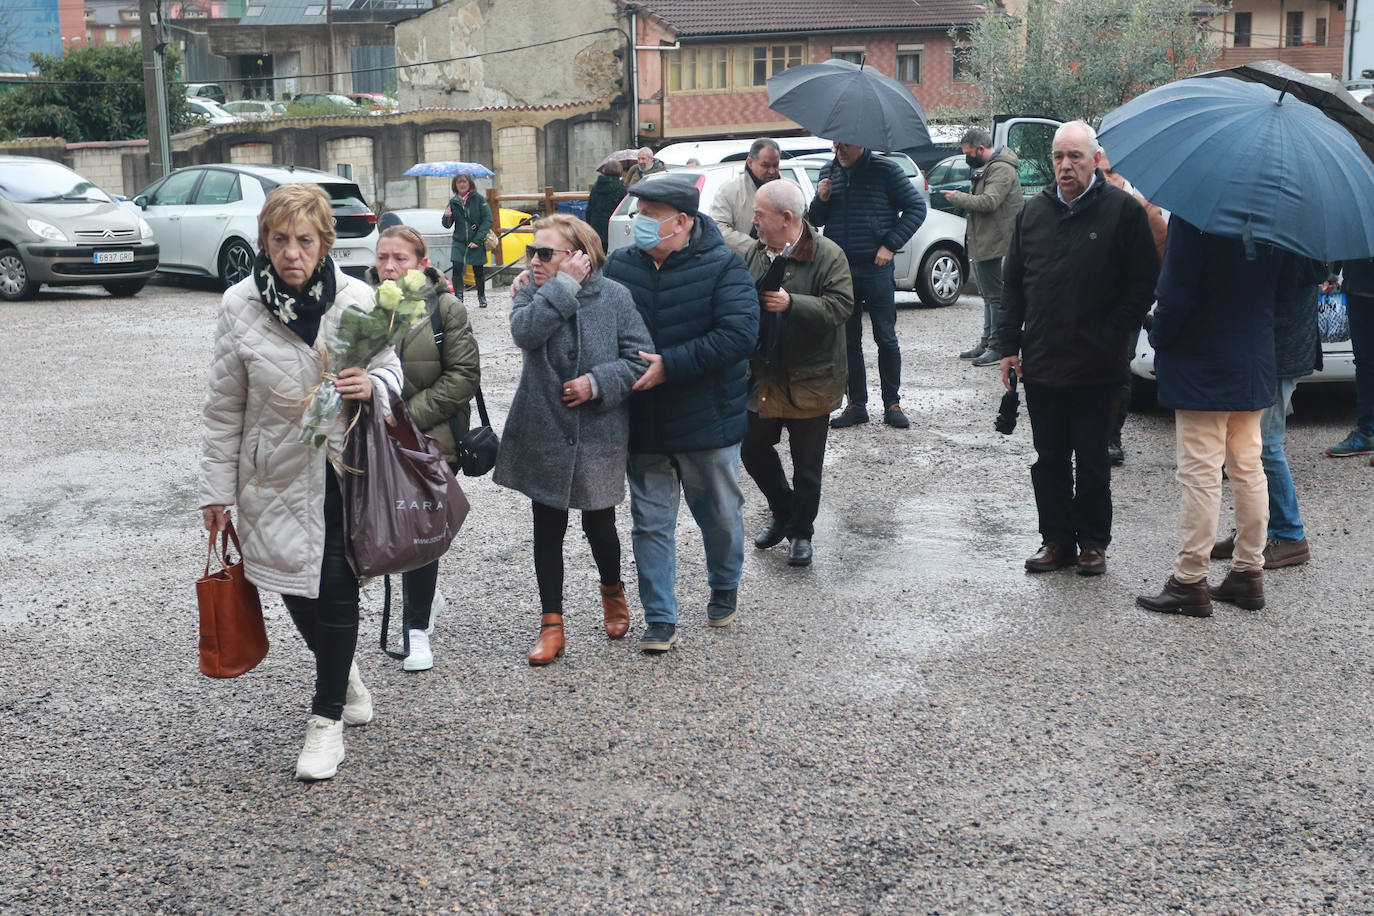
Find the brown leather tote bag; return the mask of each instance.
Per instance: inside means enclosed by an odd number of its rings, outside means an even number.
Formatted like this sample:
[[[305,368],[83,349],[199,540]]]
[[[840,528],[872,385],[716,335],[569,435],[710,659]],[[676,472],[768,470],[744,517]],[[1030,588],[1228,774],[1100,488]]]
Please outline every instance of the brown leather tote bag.
[[[205,573],[196,583],[200,622],[199,654],[201,673],[219,679],[236,677],[254,668],[265,658],[269,647],[257,588],[245,579],[240,543],[230,519],[219,540],[218,551],[215,536],[210,537]],[[231,538],[238,557],[237,563],[230,563],[228,546]],[[211,574],[211,562],[218,559],[221,569]]]

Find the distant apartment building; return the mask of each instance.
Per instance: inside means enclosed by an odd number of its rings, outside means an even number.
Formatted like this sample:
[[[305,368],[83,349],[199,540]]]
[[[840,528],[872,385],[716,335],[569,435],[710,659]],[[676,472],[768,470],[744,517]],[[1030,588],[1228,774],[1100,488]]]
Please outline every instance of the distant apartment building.
[[[1339,0],[1235,0],[1230,9],[1210,21],[1221,31],[1222,53],[1219,66],[1226,67],[1263,59],[1276,59],[1309,73],[1321,73],[1341,80],[1347,72],[1346,53],[1347,3]]]
[[[942,103],[965,104],[978,92],[955,59],[950,31],[966,27],[984,15],[985,5],[961,0],[816,0],[790,4],[759,0],[737,0],[727,5],[698,0],[621,0],[621,6],[630,20],[636,48],[635,79],[638,136],[661,141],[799,131],[799,126],[768,108],[767,79],[791,67],[837,58],[867,65],[904,83],[927,111]]]

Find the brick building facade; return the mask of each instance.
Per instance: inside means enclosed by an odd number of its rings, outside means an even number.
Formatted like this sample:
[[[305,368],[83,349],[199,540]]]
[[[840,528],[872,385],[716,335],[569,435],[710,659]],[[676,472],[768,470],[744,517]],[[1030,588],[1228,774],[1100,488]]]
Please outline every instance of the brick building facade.
[[[803,0],[782,6],[750,0],[732,4],[727,16],[715,5],[686,0],[652,0],[626,5],[635,34],[638,134],[644,142],[802,132],[798,125],[768,109],[767,78],[793,66],[844,57],[902,81],[926,110],[941,104],[967,104],[978,90],[958,74],[950,31],[976,21],[985,11],[981,4],[958,1],[915,4],[905,0]]]

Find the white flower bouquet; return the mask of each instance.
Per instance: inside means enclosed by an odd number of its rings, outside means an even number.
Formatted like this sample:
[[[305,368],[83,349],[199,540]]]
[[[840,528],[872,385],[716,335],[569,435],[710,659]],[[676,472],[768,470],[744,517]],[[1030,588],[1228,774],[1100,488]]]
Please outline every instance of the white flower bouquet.
[[[324,370],[320,381],[307,397],[301,419],[299,441],[312,443],[317,449],[327,441],[329,431],[342,412],[342,400],[335,386],[338,371],[351,367],[365,368],[383,350],[396,344],[405,333],[428,317],[425,300],[418,295],[429,284],[423,271],[411,269],[398,281],[386,280],[376,289],[374,309],[367,311],[351,305],[342,314],[336,331],[326,343]]]

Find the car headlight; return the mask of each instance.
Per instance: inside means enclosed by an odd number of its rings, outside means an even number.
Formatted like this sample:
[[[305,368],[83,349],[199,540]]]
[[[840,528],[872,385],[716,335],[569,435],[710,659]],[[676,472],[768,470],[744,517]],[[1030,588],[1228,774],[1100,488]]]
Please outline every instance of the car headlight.
[[[139,220],[139,226],[142,239],[150,239],[154,237],[153,231],[149,223],[144,219],[140,217]]]
[[[41,238],[56,241],[67,242],[68,238],[62,231],[52,224],[36,219],[30,219],[26,221],[29,229]]]

